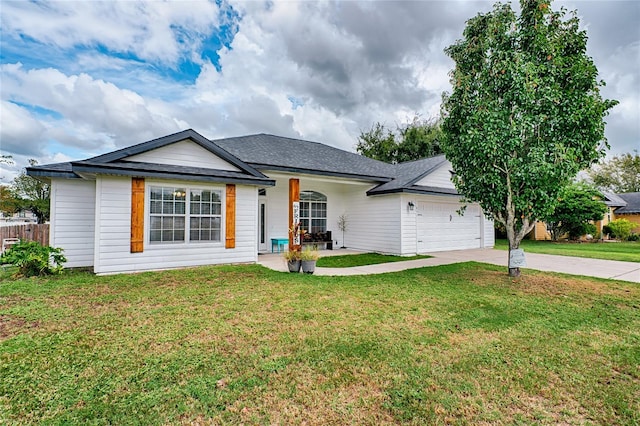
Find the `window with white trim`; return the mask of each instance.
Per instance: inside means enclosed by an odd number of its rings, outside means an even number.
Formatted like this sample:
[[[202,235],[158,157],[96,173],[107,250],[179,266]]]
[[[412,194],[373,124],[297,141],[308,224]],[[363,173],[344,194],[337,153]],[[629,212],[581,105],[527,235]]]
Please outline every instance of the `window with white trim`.
[[[325,232],[327,225],[327,197],[319,192],[311,191],[302,191],[300,194],[300,219],[301,229],[303,229],[310,233]]]
[[[150,186],[149,205],[149,241],[153,243],[162,242],[185,242],[187,238],[191,241],[200,241],[221,242],[222,206],[222,191],[218,190],[178,187],[156,186]]]

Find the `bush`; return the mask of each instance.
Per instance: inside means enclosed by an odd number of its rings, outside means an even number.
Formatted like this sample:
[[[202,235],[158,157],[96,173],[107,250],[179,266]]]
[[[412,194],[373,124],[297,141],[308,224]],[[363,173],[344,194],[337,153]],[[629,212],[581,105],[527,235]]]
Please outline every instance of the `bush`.
[[[633,233],[626,239],[629,241],[640,241],[640,234]]]
[[[0,257],[0,262],[11,264],[19,268],[19,273],[25,277],[48,275],[61,273],[63,269],[63,264],[68,260],[62,255],[63,250],[60,248],[55,248],[48,246],[44,246],[38,242],[21,240],[19,243],[12,246]]]
[[[609,230],[611,231],[611,235],[616,239],[625,240],[631,235],[631,231],[635,226],[635,224],[626,219],[616,219],[608,224]]]

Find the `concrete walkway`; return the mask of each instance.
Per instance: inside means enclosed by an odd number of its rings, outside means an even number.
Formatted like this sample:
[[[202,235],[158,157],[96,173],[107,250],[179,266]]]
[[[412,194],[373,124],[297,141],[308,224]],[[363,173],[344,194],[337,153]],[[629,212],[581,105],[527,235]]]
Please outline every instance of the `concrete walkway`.
[[[621,280],[640,283],[640,263],[540,254],[526,252],[527,268],[538,270]],[[491,249],[475,249],[432,253],[432,258],[346,268],[324,268],[316,267],[315,275],[340,276],[377,274],[389,272],[395,272],[410,269],[471,261],[507,266],[507,251]],[[258,263],[271,269],[286,272],[288,267],[280,254],[265,254],[259,256]],[[351,250],[340,249],[329,251],[322,251],[322,256],[329,256],[362,253]]]

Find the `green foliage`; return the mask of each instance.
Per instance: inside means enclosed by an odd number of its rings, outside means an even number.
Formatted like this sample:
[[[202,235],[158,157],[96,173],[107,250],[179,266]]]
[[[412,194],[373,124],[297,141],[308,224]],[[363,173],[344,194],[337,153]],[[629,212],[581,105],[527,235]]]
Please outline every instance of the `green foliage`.
[[[610,231],[610,235],[616,239],[625,240],[631,235],[631,231],[636,225],[632,222],[623,218],[612,221],[608,224],[608,230]]]
[[[8,250],[4,252],[0,258],[0,262],[11,264],[18,267],[20,274],[27,277],[49,275],[61,273],[63,269],[63,265],[66,261],[61,248],[55,248],[48,246],[44,246],[38,242],[21,240],[18,244],[11,246]]]
[[[589,174],[595,186],[603,190],[617,193],[640,192],[640,156],[636,150],[633,154],[627,153],[614,157],[610,160],[602,162],[590,169]]]
[[[588,167],[602,156],[607,145],[604,135],[604,117],[617,102],[603,99],[598,91],[605,83],[597,80],[598,72],[592,60],[586,53],[587,34],[581,29],[575,13],[567,20],[565,10],[551,11],[548,0],[522,0],[519,18],[508,4],[496,4],[491,12],[478,15],[468,21],[461,40],[444,50],[456,63],[450,77],[454,92],[444,94],[442,109],[444,138],[443,149],[455,172],[453,179],[458,192],[469,202],[479,202],[487,216],[505,225],[511,248],[517,248],[521,240],[533,227],[537,219],[546,217],[553,212],[561,189],[573,179],[580,170]]]
[[[19,211],[22,204],[22,200],[16,198],[13,192],[10,187],[3,185],[0,188],[0,212],[6,215],[10,216]]]
[[[296,250],[288,250],[283,252],[283,256],[285,260],[289,262],[296,261],[300,260],[300,251]]]
[[[19,201],[19,210],[31,210],[36,216],[39,223],[43,223],[49,220],[50,212],[50,185],[26,174],[25,169],[13,180],[12,187],[12,192],[15,199]],[[30,167],[37,165],[37,161],[33,159],[29,160]]]
[[[556,241],[564,234],[569,234],[569,238],[576,239],[586,234],[594,234],[596,230],[594,225],[588,222],[602,220],[607,210],[605,203],[601,201],[603,197],[601,193],[594,188],[584,183],[572,183],[562,189],[558,196],[558,201],[554,211],[552,214],[544,218],[553,240]]]
[[[300,253],[300,260],[305,261],[309,261],[318,260],[319,256],[319,254],[318,250],[313,248],[309,246],[306,246]]]
[[[442,133],[439,122],[435,120],[422,120],[416,115],[412,120],[398,127],[395,133],[379,122],[374,124],[370,130],[361,132],[356,147],[357,152],[367,157],[393,164],[434,156],[442,153],[441,145]]]

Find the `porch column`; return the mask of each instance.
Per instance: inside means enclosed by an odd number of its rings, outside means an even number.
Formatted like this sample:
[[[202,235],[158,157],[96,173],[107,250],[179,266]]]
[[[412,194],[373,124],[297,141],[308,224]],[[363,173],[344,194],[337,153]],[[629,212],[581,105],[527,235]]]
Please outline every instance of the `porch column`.
[[[288,229],[290,230],[294,227],[293,218],[294,214],[293,213],[294,208],[293,207],[293,202],[299,202],[300,197],[299,180],[300,179],[292,178],[289,181],[289,212]],[[294,246],[294,236],[292,232],[288,232],[289,240],[289,250],[299,250],[300,246],[298,245]]]

